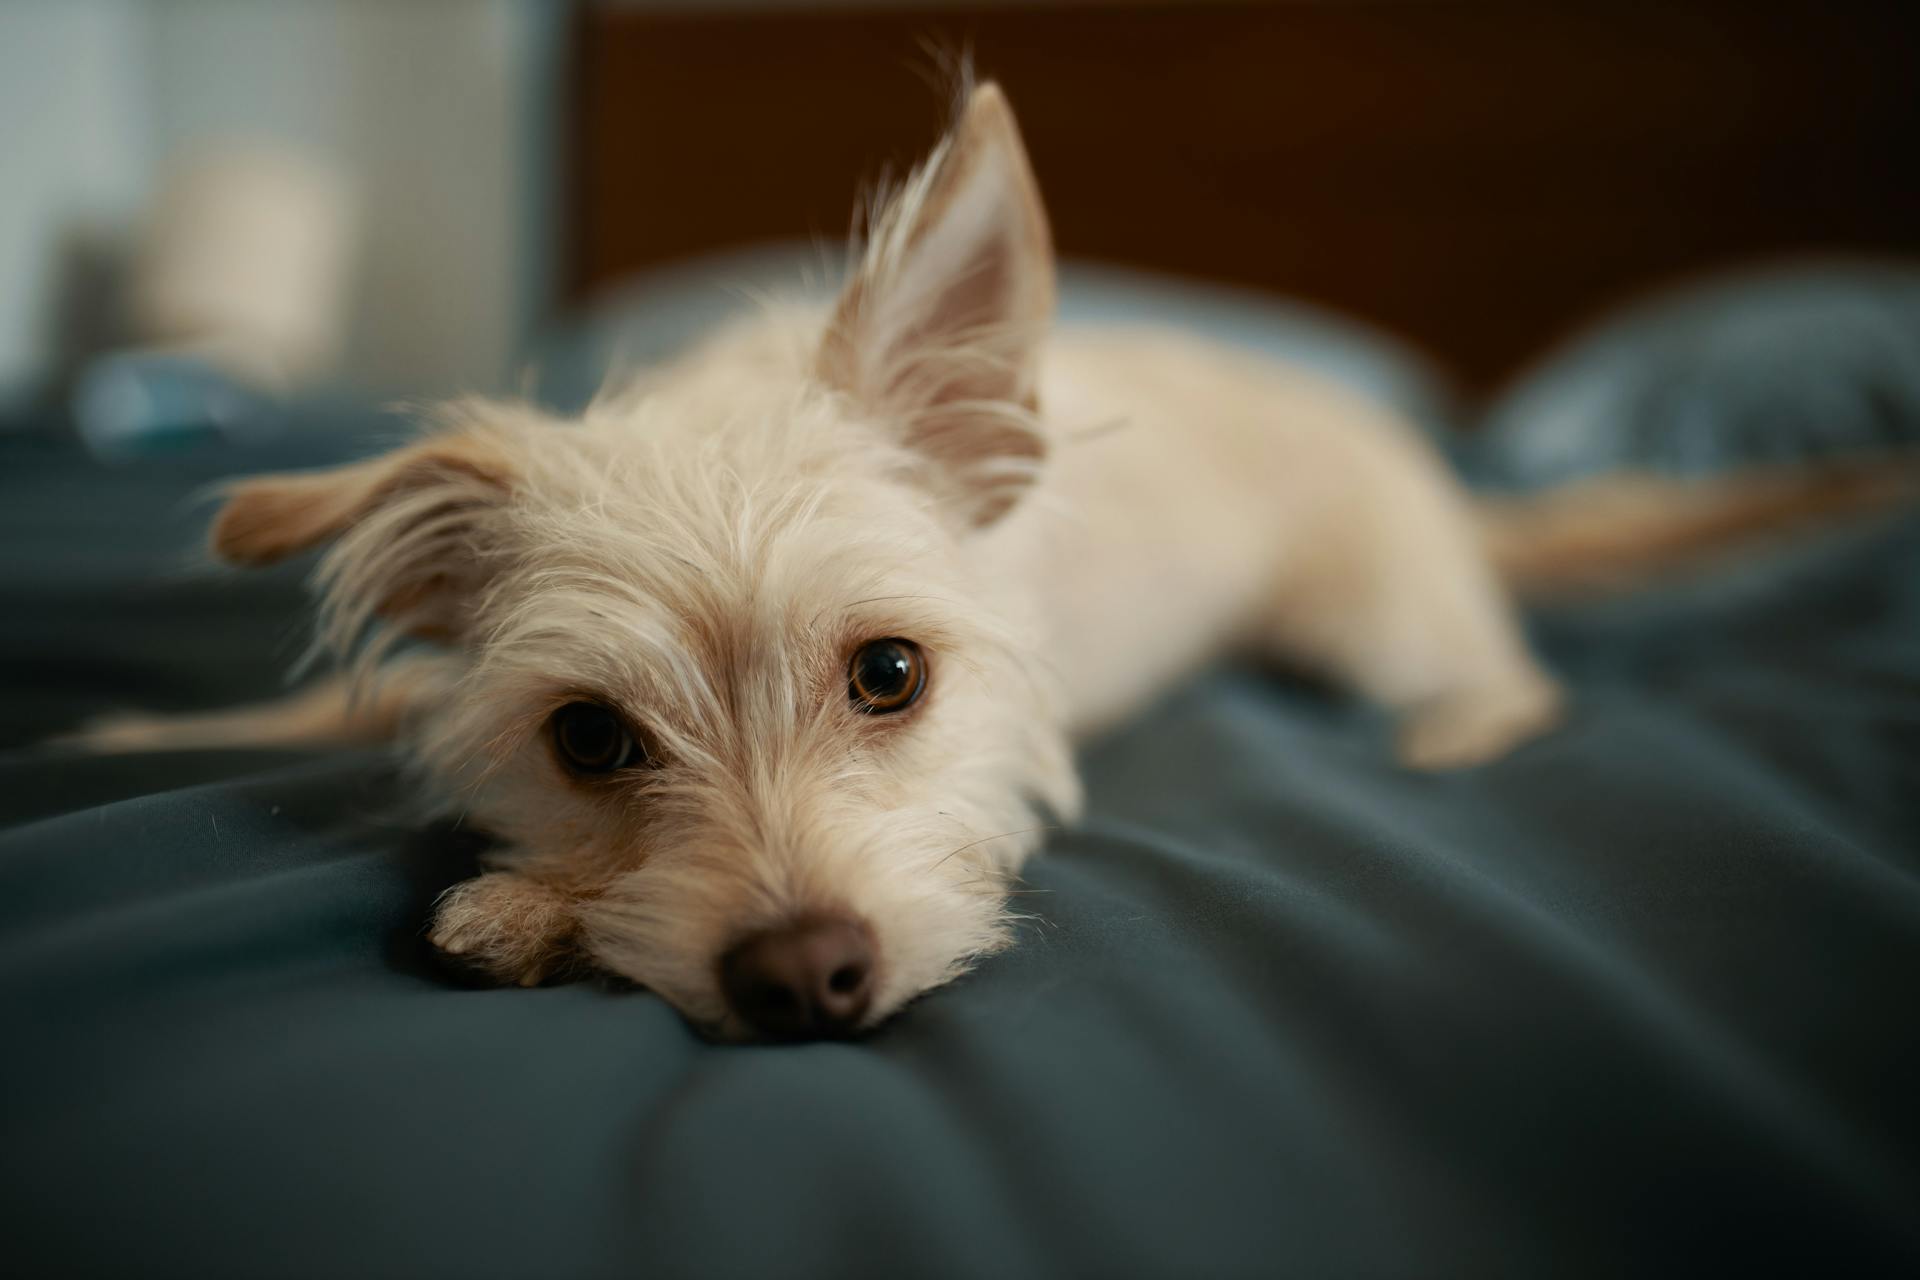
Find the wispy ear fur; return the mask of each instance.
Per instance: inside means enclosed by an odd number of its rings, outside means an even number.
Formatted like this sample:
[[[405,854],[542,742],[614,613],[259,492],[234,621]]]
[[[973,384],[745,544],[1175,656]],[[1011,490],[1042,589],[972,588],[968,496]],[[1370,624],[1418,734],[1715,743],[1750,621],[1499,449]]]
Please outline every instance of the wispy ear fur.
[[[818,375],[887,427],[925,464],[927,486],[967,524],[985,526],[1003,516],[1034,481],[1049,449],[1036,404],[1040,358],[1054,303],[1054,272],[1047,220],[1013,114],[999,87],[989,82],[971,91],[956,126],[924,165],[881,205],[856,268],[829,321],[818,356]]]
[[[520,473],[507,430],[489,426],[487,415],[499,416],[499,407],[466,403],[443,411],[444,428],[424,440],[368,461],[324,471],[248,478],[233,485],[210,531],[210,549],[218,559],[242,567],[262,567],[329,543],[315,578],[324,600],[317,645],[342,661],[356,655],[370,664],[379,655],[368,651],[369,630],[376,618],[387,623],[391,633],[448,642],[460,640],[472,600],[490,574],[486,563],[496,549],[488,531],[493,516],[512,498]]]

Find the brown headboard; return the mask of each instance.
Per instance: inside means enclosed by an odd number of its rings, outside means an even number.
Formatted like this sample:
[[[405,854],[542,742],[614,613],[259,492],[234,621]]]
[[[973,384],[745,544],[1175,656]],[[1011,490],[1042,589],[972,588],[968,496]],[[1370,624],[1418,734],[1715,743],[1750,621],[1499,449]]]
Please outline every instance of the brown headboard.
[[[1271,4],[1064,3],[944,9],[916,5],[686,12],[590,3],[578,12],[571,79],[568,286],[575,299],[635,270],[718,247],[782,236],[843,237],[857,185],[912,163],[937,134],[946,105],[929,51],[969,48],[981,73],[1002,81],[1020,114],[1063,252],[1296,293],[1405,333],[1481,384],[1510,369],[1599,303],[1678,274],[1798,249],[1920,252],[1920,3],[1447,3],[1440,0],[1297,0]]]

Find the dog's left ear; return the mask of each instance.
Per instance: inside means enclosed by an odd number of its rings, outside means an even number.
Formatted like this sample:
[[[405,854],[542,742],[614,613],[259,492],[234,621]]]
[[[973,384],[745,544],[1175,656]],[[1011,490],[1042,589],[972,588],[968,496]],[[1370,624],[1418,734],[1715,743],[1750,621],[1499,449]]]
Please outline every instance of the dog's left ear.
[[[1040,352],[1055,301],[1052,253],[1046,217],[1013,114],[1000,88],[990,82],[972,91],[956,128],[876,220],[862,261],[839,299],[818,357],[821,378],[900,431],[904,444],[927,461],[929,482],[969,525],[987,526],[1006,513],[1035,478],[1048,450],[1036,416]]]

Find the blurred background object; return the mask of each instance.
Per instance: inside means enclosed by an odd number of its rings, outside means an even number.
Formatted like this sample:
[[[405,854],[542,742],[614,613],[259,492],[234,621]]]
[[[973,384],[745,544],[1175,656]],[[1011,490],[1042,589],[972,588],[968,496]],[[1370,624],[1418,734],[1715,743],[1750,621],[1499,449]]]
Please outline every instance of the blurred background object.
[[[1527,3],[1510,0],[1338,0],[929,4],[913,0],[546,3],[541,0],[350,0],[282,5],[236,0],[0,0],[0,173],[0,392],[51,391],[105,417],[89,438],[124,439],[154,423],[326,385],[369,398],[519,389],[531,365],[569,356],[539,338],[639,276],[753,244],[799,243],[798,254],[764,256],[751,283],[826,275],[852,218],[851,191],[910,165],[940,128],[960,57],[1005,83],[1021,115],[1064,254],[1276,293],[1399,337],[1474,397],[1494,390],[1605,305],[1671,282],[1796,255],[1910,256],[1920,249],[1920,182],[1909,158],[1920,120],[1920,6],[1797,0]],[[213,335],[226,355],[200,362]]]
[[[338,366],[347,334],[346,306],[357,212],[353,194],[338,173],[291,150],[228,149],[171,166],[134,258],[128,312],[136,339],[205,349],[211,362],[228,367],[236,376],[280,386],[327,374]]]
[[[254,438],[278,427],[275,402],[336,372],[344,346],[357,212],[353,194],[339,173],[292,150],[255,147],[223,149],[168,166],[163,186],[136,236],[128,262],[121,320],[127,348],[96,355],[76,368],[70,405],[74,428],[96,454],[107,457],[139,454],[208,432]]]
[[[93,355],[123,344],[240,322],[296,380],[336,379],[377,396],[504,388],[546,302],[554,148],[546,135],[563,9],[508,0],[360,0],[284,5],[235,0],[0,0],[0,175],[0,386],[63,384]]]

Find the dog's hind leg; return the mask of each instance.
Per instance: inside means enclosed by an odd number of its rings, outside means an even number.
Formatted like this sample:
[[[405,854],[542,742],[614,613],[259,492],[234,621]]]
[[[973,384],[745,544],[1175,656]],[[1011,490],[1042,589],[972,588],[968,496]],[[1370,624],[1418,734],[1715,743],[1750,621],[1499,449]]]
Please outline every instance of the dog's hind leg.
[[[447,672],[444,660],[422,656],[391,663],[363,683],[341,673],[327,676],[283,697],[209,711],[176,713],[122,712],[101,716],[54,740],[58,744],[102,754],[179,750],[311,747],[373,744],[394,739],[414,709],[446,687]]]
[[[1552,726],[1562,713],[1562,692],[1529,652],[1510,603],[1483,551],[1467,500],[1437,464],[1410,450],[1404,455],[1381,450],[1344,489],[1353,499],[1301,522],[1292,557],[1259,624],[1257,641],[1271,658],[1322,673],[1398,714],[1396,754],[1409,767],[1435,770],[1470,766],[1492,760]]]

